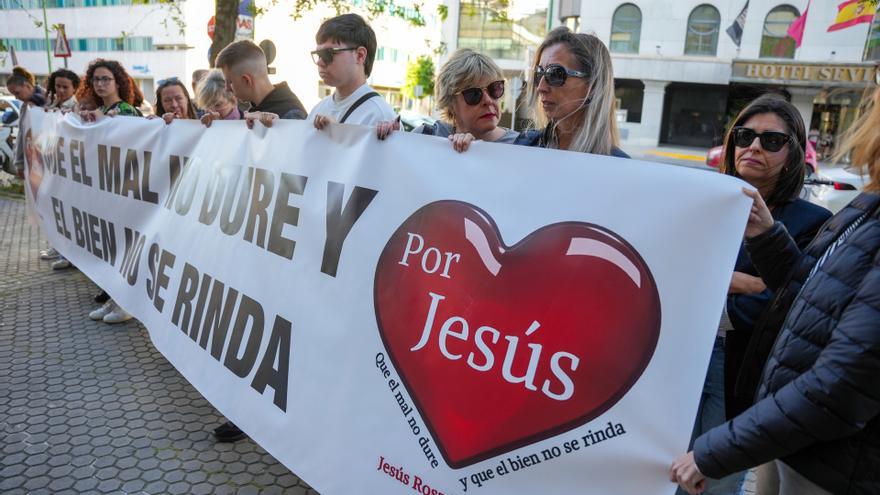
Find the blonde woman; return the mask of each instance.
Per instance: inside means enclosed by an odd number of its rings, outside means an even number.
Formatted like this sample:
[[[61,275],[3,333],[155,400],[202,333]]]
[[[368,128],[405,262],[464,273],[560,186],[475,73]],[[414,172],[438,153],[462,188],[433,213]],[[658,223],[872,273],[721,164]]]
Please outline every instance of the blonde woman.
[[[211,122],[215,120],[239,120],[244,118],[243,114],[238,107],[236,97],[226,89],[226,82],[221,70],[213,69],[203,75],[196,88],[196,105],[205,111],[201,119],[206,126],[210,127]]]
[[[863,193],[826,222],[810,245],[801,250],[781,223],[775,220],[758,191],[744,191],[754,201],[745,233],[747,251],[765,283],[778,295],[761,319],[777,323],[754,329],[754,351],[761,358],[760,385],[753,405],[742,414],[696,438],[692,451],[677,458],[670,467],[670,479],[692,494],[702,492],[708,477],[716,479],[760,464],[756,492],[786,495],[877,494],[880,463],[880,389],[877,378],[880,373],[880,87],[873,92],[872,101],[841,146],[839,156],[852,151],[852,162],[865,168],[870,179]]]
[[[505,82],[502,71],[491,58],[469,49],[461,49],[456,51],[442,67],[437,77],[435,90],[438,109],[443,119],[432,125],[421,125],[412,132],[448,138],[457,152],[465,151],[473,140],[480,140],[501,143],[513,143],[519,136],[518,132],[498,126],[501,114],[499,100],[504,96]],[[399,129],[399,121],[381,122],[376,126],[379,139],[384,139],[394,130]]]
[[[604,44],[595,36],[582,33],[574,33],[564,26],[551,31],[537,50],[528,87],[528,105],[532,110],[534,122],[541,128],[525,133],[521,144],[573,151],[629,158],[619,147],[619,138],[614,109],[614,80],[610,55]]]

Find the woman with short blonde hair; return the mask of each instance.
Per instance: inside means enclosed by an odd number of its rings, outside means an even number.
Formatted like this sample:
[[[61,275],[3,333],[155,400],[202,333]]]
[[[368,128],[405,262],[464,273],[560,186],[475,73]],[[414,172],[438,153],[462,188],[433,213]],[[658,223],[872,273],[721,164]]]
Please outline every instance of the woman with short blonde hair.
[[[520,136],[518,132],[497,126],[501,115],[499,101],[505,90],[505,82],[503,72],[493,60],[487,56],[468,49],[458,49],[443,66],[438,74],[435,86],[435,96],[442,119],[431,125],[421,125],[412,132],[449,138],[457,152],[465,151],[473,140],[480,140],[501,143],[512,143]],[[380,122],[376,129],[380,139],[384,139],[393,130],[399,128],[399,122]]]
[[[238,120],[242,118],[242,114],[237,106],[237,100],[235,96],[226,89],[226,82],[222,71],[218,69],[212,69],[200,80],[196,88],[196,100],[198,107],[204,110],[203,122],[207,120]]]

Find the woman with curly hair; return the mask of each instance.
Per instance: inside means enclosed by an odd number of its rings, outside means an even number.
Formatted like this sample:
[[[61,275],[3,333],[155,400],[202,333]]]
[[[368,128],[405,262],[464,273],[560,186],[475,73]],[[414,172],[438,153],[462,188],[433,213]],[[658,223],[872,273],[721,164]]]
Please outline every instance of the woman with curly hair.
[[[84,121],[95,121],[98,115],[106,115],[143,116],[135,106],[137,93],[132,80],[123,67],[116,61],[101,59],[96,59],[89,65],[83,85],[83,94],[90,97],[99,105],[96,111],[82,111],[80,114]]]
[[[67,69],[58,69],[50,74],[47,84],[49,103],[46,107],[52,109],[73,110],[77,102],[75,95],[80,85],[80,78],[76,73]]]

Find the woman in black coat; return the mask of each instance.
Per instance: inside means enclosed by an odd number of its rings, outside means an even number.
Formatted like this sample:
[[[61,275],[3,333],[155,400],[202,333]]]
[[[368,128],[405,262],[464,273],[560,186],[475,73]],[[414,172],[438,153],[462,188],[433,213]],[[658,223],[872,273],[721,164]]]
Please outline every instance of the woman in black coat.
[[[853,163],[866,166],[870,180],[864,192],[831,219],[813,241],[803,252],[780,223],[775,222],[762,197],[753,191],[745,191],[754,201],[746,232],[746,247],[763,280],[777,295],[763,320],[783,322],[777,333],[771,324],[756,329],[756,353],[771,349],[761,375],[755,404],[732,420],[705,433],[695,441],[694,450],[675,459],[670,469],[670,479],[692,494],[702,490],[706,477],[716,478],[765,463],[763,473],[772,471],[779,476],[779,494],[880,494],[880,300],[880,88],[873,93],[872,101],[841,148],[841,153],[852,151]]]

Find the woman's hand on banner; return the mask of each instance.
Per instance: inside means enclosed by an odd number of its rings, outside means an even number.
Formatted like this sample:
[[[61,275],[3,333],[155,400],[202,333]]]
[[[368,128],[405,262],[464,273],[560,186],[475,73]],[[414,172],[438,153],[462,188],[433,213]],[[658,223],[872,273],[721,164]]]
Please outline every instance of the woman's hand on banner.
[[[166,125],[171,123],[176,117],[175,113],[173,112],[166,112],[166,113],[162,115],[162,119],[163,119]]]
[[[731,294],[757,294],[762,292],[766,289],[766,285],[760,276],[759,277],[740,272],[734,271],[732,277],[728,293]]]
[[[85,122],[95,122],[100,115],[100,111],[96,110],[84,110],[79,112],[79,117]]]
[[[262,125],[270,129],[274,120],[279,119],[279,115],[269,112],[246,112],[244,117],[246,124],[249,129],[253,129],[254,123],[255,121],[259,121]]]
[[[471,142],[475,139],[473,135],[468,133],[451,134],[448,139],[450,140],[455,150],[460,153],[464,152],[468,150]]]
[[[769,230],[774,225],[774,220],[765,202],[757,190],[743,187],[744,194],[753,200],[753,201],[745,233],[745,237],[749,239],[759,235]]]
[[[686,491],[692,495],[698,494],[704,491],[706,483],[706,478],[700,471],[696,464],[693,451],[678,457],[672,464],[670,468],[670,481],[677,483]]]
[[[391,121],[381,121],[376,125],[377,133],[377,138],[380,140],[384,140],[394,132],[400,130],[400,115],[397,118]]]
[[[206,111],[200,120],[202,124],[209,128],[214,120],[220,120],[221,118],[220,113],[211,111]]]

